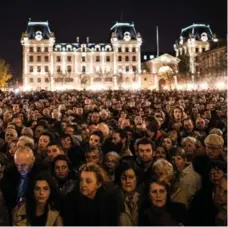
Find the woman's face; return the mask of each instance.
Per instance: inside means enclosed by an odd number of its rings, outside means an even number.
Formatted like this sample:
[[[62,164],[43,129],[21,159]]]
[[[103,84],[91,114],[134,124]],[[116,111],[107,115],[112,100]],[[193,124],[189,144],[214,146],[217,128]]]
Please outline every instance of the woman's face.
[[[173,156],[172,159],[173,166],[177,169],[178,172],[181,172],[185,167],[186,163],[186,159],[183,158],[183,157],[176,155],[178,156]]]
[[[121,176],[121,186],[124,192],[126,193],[130,193],[135,191],[137,183],[137,179],[135,173],[133,169],[129,169],[125,171]]]
[[[149,193],[149,197],[153,205],[153,206],[158,207],[162,207],[166,204],[167,196],[167,192],[165,186],[159,184],[154,182],[155,183],[150,184]]]
[[[210,179],[212,183],[218,185],[221,179],[224,175],[224,173],[221,169],[214,167],[216,168],[212,168],[210,172]]]
[[[93,199],[95,196],[97,191],[101,185],[100,181],[99,183],[96,176],[94,172],[90,171],[82,171],[80,177],[80,190],[81,194],[91,199]]]
[[[70,137],[66,137],[62,139],[61,142],[62,145],[64,149],[70,149],[72,145],[72,143]]]
[[[183,145],[183,147],[187,155],[193,155],[195,151],[196,147],[195,146],[192,142],[188,141],[186,141]]]
[[[169,132],[169,136],[171,139],[171,140],[175,142],[176,140],[177,142],[178,136],[178,135],[176,131],[174,130]]]
[[[17,141],[12,141],[9,145],[9,153],[13,158],[17,147]]]
[[[155,158],[156,160],[160,158],[166,159],[166,152],[164,147],[157,147],[156,151],[155,152]]]
[[[172,145],[172,140],[169,138],[165,138],[162,142],[162,146],[164,147],[168,150],[170,150],[171,149],[173,144]]]
[[[34,195],[36,202],[36,203],[41,204],[46,204],[48,199],[49,199],[51,191],[50,192],[50,187],[46,180],[39,180],[35,182],[37,183],[36,184],[34,190]]]

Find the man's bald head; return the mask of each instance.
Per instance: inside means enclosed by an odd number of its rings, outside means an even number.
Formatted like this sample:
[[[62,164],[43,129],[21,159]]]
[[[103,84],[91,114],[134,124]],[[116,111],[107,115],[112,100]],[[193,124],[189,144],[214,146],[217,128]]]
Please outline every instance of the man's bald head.
[[[31,148],[30,148],[26,146],[18,146],[14,155],[14,161],[18,171],[20,174],[20,175],[24,176],[28,174],[31,170],[33,166],[35,159],[34,154]]]

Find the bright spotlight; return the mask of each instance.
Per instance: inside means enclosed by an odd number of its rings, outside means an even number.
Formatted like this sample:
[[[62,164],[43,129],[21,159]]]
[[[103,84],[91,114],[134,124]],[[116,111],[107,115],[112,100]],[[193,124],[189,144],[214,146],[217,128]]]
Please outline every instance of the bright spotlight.
[[[19,87],[18,89],[17,87],[14,91],[15,94],[18,94],[20,91]]]
[[[225,82],[219,81],[221,82],[217,82],[215,85],[217,89],[222,89],[220,90],[225,89]]]
[[[206,83],[202,83],[199,85],[200,89],[204,90],[208,89],[208,84]]]

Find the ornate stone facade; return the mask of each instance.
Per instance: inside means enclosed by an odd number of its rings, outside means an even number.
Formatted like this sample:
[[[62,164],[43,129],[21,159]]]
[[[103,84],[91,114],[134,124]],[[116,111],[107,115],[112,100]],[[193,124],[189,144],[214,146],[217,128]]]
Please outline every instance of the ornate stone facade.
[[[209,82],[213,80],[223,80],[223,81],[227,79],[227,47],[225,44],[219,47],[219,45],[212,49],[203,53],[197,57],[197,64],[198,62],[196,69],[200,78]]]
[[[86,42],[80,43],[78,36],[75,43],[56,43],[54,33],[50,31],[49,22],[35,22],[29,21],[26,32],[22,33],[21,39],[21,43],[23,47],[23,84],[24,90],[35,90],[39,89],[52,90],[77,89],[100,89],[141,88],[141,52],[142,38],[140,34],[136,32],[134,24],[124,23],[117,23],[110,29],[110,43],[90,43],[88,36]]]
[[[194,83],[194,79],[197,73],[196,67],[197,65],[196,58],[202,53],[211,49],[211,45],[216,42],[218,41],[218,40],[214,34],[213,34],[209,25],[201,24],[193,24],[181,30],[181,34],[179,38],[174,45],[174,49],[176,52],[176,57],[180,58],[181,62],[180,63],[180,73],[184,75],[185,76],[189,76],[191,77]]]

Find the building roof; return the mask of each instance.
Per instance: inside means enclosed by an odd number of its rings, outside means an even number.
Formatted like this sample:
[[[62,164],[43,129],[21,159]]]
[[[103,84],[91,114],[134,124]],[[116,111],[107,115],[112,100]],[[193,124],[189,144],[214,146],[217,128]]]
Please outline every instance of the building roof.
[[[110,43],[97,43],[99,44],[93,43],[60,43],[55,43],[53,48],[54,50],[55,51],[60,52],[64,51],[71,52],[73,51],[74,52],[80,51],[81,47],[82,44],[86,46],[87,51],[102,52],[108,52],[113,51],[113,49]]]
[[[136,40],[137,36],[137,33],[135,29],[134,23],[124,23],[116,22],[112,27],[110,30],[111,32],[111,36],[113,32],[116,35],[117,39],[122,40],[124,37],[127,31],[130,34],[131,38],[131,39]]]
[[[48,21],[42,22],[44,21],[34,22],[30,20],[29,20],[26,32],[28,34],[28,38],[31,39],[35,39],[37,32],[40,33],[43,39],[49,39],[51,36],[51,32],[50,30]]]
[[[215,36],[212,32],[210,25],[202,24],[197,24],[193,23],[193,24],[187,27],[182,29],[180,35],[180,36],[176,42],[177,43],[185,42],[190,38],[194,38],[195,40],[204,41],[215,41],[216,37]]]

